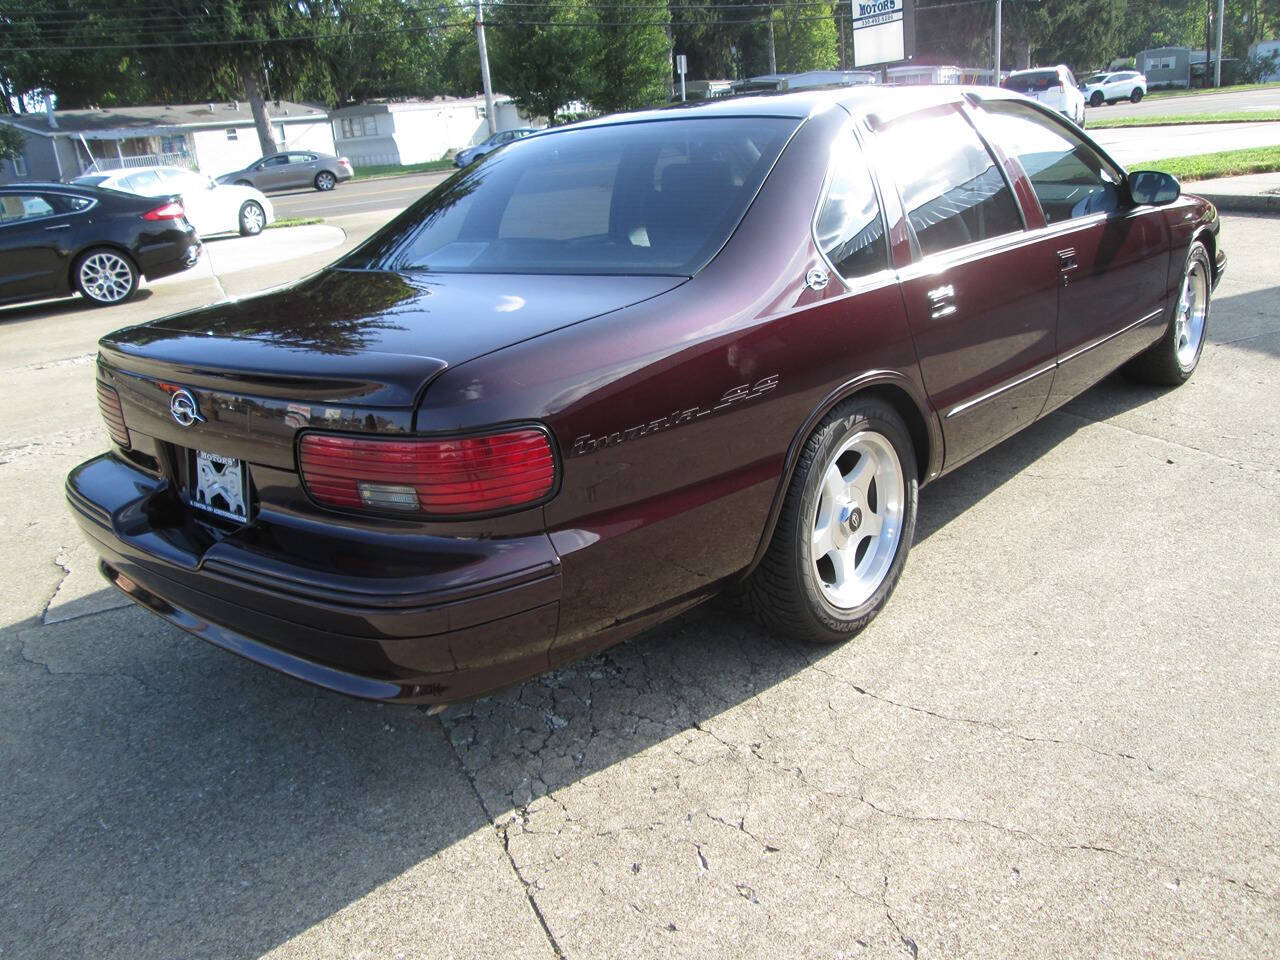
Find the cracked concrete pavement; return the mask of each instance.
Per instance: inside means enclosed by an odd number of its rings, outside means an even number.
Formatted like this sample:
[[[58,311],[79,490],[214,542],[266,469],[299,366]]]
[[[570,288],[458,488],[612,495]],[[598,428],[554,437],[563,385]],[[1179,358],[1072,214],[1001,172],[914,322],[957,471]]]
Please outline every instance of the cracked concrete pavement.
[[[1280,954],[1280,603],[1275,590],[1280,561],[1280,271],[1269,251],[1276,221],[1232,216],[1223,228],[1232,263],[1215,301],[1208,345],[1197,377],[1175,392],[1139,388],[1114,378],[922,493],[918,541],[891,606],[862,637],[844,647],[815,649],[785,643],[715,602],[600,655],[432,718],[418,711],[349,702],[265,672],[184,635],[101,587],[60,496],[65,471],[104,446],[91,388],[93,338],[106,330],[218,296],[217,290],[171,288],[116,312],[67,305],[0,311],[5,403],[0,405],[0,771],[0,958],[606,957],[1236,957]]]

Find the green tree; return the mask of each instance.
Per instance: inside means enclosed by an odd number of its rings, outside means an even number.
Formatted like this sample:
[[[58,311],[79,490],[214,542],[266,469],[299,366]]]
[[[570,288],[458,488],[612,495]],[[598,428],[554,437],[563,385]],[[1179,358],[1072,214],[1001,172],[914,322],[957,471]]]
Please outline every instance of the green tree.
[[[590,66],[595,60],[594,30],[590,26],[592,12],[583,0],[524,0],[520,6],[498,4],[486,16],[486,23],[491,26],[489,47],[494,87],[508,93],[526,114],[553,122],[566,105],[575,100],[587,98],[591,92]]]
[[[25,140],[22,134],[19,130],[7,123],[0,123],[0,161],[10,161],[15,160],[20,156]]]
[[[588,81],[585,99],[604,114],[665,103],[670,97],[671,68],[670,49],[665,27],[667,14],[654,8],[619,8],[609,0],[593,0],[592,4],[597,26],[584,37],[591,48]]]

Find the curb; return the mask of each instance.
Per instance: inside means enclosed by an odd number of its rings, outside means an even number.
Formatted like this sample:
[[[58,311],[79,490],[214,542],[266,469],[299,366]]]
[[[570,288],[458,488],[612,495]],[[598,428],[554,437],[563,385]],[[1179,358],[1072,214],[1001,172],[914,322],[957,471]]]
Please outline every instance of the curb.
[[[1189,184],[1187,192],[1203,198],[1214,204],[1219,211],[1234,212],[1280,212],[1280,195],[1272,194],[1216,194],[1197,191],[1194,183]]]

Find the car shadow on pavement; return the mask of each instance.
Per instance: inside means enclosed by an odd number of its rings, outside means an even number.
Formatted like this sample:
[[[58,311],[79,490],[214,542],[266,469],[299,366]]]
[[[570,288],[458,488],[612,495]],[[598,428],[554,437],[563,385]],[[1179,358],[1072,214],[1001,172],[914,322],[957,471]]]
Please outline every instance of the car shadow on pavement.
[[[70,296],[52,300],[45,300],[28,303],[0,306],[0,324],[18,321],[38,320],[50,317],[56,317],[93,308],[82,296]],[[131,304],[142,302],[154,295],[148,287],[141,287],[127,302]],[[112,307],[101,307],[108,312]]]
[[[791,678],[831,652],[778,638],[717,600],[587,660],[564,667],[469,704],[452,707],[437,721],[419,710],[349,701],[263,670],[189,637],[139,608],[122,608],[46,626],[32,620],[0,630],[0,647],[11,666],[0,673],[0,768],[9,773],[0,800],[7,829],[0,836],[0,951],[6,957],[168,958],[178,956],[258,957],[409,873],[415,876],[425,929],[438,903],[458,904],[478,891],[426,862],[481,843],[506,868],[492,825],[525,818],[538,799],[674,738],[688,737],[713,717]],[[926,540],[1090,421],[1055,414],[923,491],[917,542]],[[1135,406],[1160,393],[1108,383],[1096,388]],[[475,917],[491,909],[482,897],[474,905]]]

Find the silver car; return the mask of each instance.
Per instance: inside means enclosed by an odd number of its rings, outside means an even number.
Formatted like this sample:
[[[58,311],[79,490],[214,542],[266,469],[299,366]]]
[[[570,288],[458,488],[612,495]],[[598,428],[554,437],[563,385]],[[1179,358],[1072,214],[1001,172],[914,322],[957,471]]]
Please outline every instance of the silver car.
[[[266,156],[243,169],[224,174],[217,178],[219,182],[254,187],[264,192],[268,191],[311,186],[320,191],[332,190],[337,183],[349,179],[354,175],[349,159],[310,151],[289,151]]]

